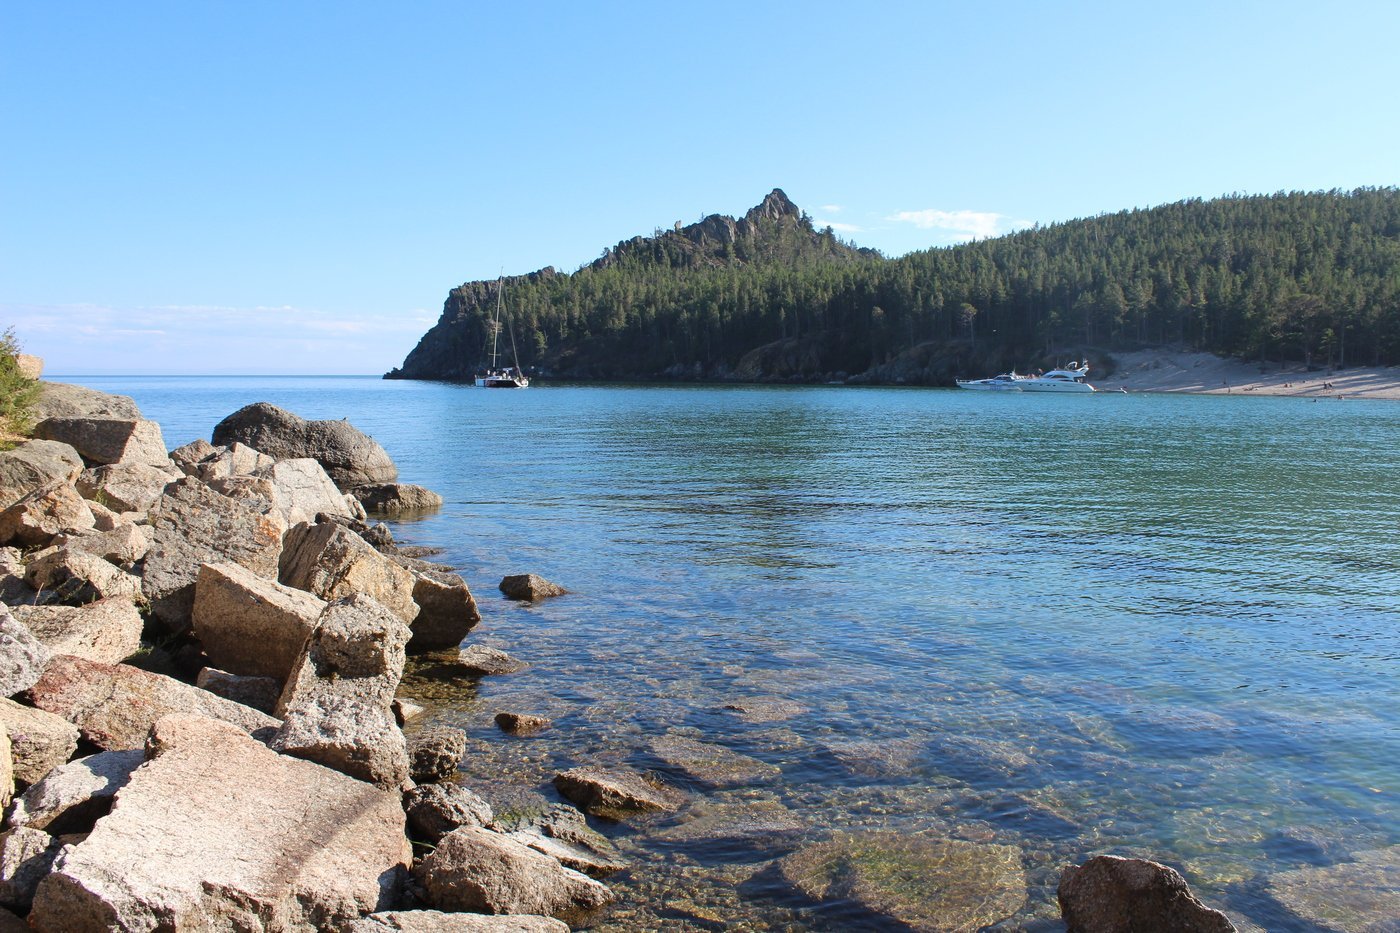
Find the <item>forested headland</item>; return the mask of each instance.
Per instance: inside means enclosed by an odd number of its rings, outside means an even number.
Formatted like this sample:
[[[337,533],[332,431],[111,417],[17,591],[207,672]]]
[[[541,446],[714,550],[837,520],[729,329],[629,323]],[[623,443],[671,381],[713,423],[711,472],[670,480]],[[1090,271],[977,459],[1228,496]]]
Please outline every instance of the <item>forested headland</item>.
[[[587,379],[671,379],[951,384],[951,379],[1088,357],[1110,372],[1112,352],[1169,344],[1244,358],[1334,367],[1400,364],[1400,188],[1196,199],[1037,227],[1003,237],[887,258],[819,229],[778,189],[740,220],[718,215],[621,242],[576,272],[541,271],[505,279],[506,319],[499,338],[503,359],[548,377]],[[451,289],[440,319],[389,378],[467,380],[487,362],[498,283],[480,280]]]

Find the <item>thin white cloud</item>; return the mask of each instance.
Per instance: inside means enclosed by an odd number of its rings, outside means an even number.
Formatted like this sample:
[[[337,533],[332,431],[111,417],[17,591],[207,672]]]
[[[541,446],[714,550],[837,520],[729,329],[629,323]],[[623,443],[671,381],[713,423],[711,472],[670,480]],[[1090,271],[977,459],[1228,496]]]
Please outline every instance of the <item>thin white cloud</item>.
[[[46,358],[46,371],[68,373],[317,373],[382,372],[398,364],[437,317],[425,309],[379,314],[355,314],[291,307],[237,307],[204,305],[120,307],[91,304],[56,305],[0,304],[0,327],[13,326],[23,350]]]
[[[854,233],[863,232],[864,228],[857,225],[835,221],[818,219],[813,221],[814,226],[819,229],[827,226],[831,227],[834,231],[842,233]]]
[[[1029,225],[1028,221],[1014,220],[996,212],[985,212],[966,210],[949,211],[933,209],[912,211],[900,211],[886,218],[890,221],[911,224],[921,229],[936,231],[941,241],[947,243],[955,243],[1000,236]]]
[[[821,205],[819,209],[825,213],[832,214],[842,213],[843,208],[841,205],[831,204],[826,205]]]

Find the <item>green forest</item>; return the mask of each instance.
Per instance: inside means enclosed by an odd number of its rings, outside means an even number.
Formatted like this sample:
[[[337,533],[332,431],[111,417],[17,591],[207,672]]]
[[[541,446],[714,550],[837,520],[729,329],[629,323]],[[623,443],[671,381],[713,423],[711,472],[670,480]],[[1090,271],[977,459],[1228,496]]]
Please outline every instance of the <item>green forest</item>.
[[[777,189],[739,221],[718,215],[618,244],[572,274],[549,269],[505,280],[501,361],[558,378],[893,382],[951,384],[952,379],[1087,357],[1111,372],[1112,351],[1174,345],[1245,358],[1334,367],[1400,364],[1400,188],[1197,199],[1048,225],[993,239],[887,258],[819,229]],[[488,360],[497,282],[469,282],[451,291],[440,320],[390,378],[469,379]]]

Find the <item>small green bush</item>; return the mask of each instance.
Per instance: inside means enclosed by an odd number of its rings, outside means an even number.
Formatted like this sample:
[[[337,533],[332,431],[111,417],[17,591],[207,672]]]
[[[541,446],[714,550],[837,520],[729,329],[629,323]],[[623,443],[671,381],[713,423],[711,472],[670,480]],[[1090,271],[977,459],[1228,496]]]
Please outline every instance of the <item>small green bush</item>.
[[[40,392],[40,382],[29,378],[21,372],[16,357],[20,350],[12,328],[5,330],[0,339],[0,450],[12,447],[32,429],[31,409]]]

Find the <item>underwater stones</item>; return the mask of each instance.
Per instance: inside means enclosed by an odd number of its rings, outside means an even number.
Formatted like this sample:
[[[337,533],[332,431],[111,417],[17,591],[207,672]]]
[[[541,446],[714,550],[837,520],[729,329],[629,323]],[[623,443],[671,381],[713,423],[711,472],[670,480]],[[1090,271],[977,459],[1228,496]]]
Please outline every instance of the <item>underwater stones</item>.
[[[541,599],[565,595],[569,592],[562,587],[534,574],[523,574],[521,575],[509,575],[503,578],[499,586],[500,591],[508,598],[520,601],[536,601]]]
[[[760,696],[732,700],[724,705],[722,709],[734,713],[745,722],[757,724],[783,721],[808,712],[807,708],[793,701],[780,697]]]
[[[497,726],[503,731],[511,734],[524,735],[532,734],[548,728],[552,725],[552,721],[546,717],[509,712],[500,712],[495,715],[494,720]]]
[[[493,916],[424,910],[378,912],[357,920],[345,928],[347,933],[569,933],[569,925],[552,918],[535,915],[515,915]]]
[[[879,832],[840,836],[799,850],[778,862],[782,877],[801,892],[817,901],[846,900],[919,931],[971,931],[997,922],[1015,913],[1027,900],[1027,888],[1019,851],[1016,847]]]
[[[736,845],[767,846],[792,840],[807,830],[804,822],[774,796],[750,800],[697,801],[681,815],[679,822],[661,831],[656,837],[669,842],[704,843],[728,846]]]
[[[781,772],[778,767],[714,744],[702,742],[673,732],[653,740],[650,746],[653,753],[669,766],[682,772],[694,782],[708,788],[718,788],[750,784],[770,779]]]
[[[1070,933],[1131,933],[1138,930],[1171,930],[1180,933],[1235,933],[1235,927],[1224,914],[1208,907],[1194,897],[1182,876],[1170,867],[1144,859],[1131,859],[1105,855],[1092,858],[1079,867],[1068,866],[1062,874],[1057,893],[1063,917]]]
[[[1307,867],[1274,875],[1269,881],[1269,890],[1276,900],[1305,920],[1345,933],[1386,933],[1399,927],[1393,925],[1400,916],[1400,845],[1354,853],[1351,861],[1320,867]]]
[[[479,644],[475,644],[463,649],[459,652],[458,663],[470,673],[481,676],[509,674],[523,670],[529,665],[500,650]]]
[[[560,794],[594,815],[613,820],[622,820],[641,813],[654,812],[671,812],[679,809],[686,799],[685,793],[634,772],[590,767],[578,767],[556,775],[552,782]]]
[[[518,815],[512,819],[503,819],[491,827],[536,850],[557,859],[567,867],[599,879],[606,877],[627,867],[627,863],[608,839],[588,826],[586,819],[579,810],[566,804],[553,804],[542,812]]]

